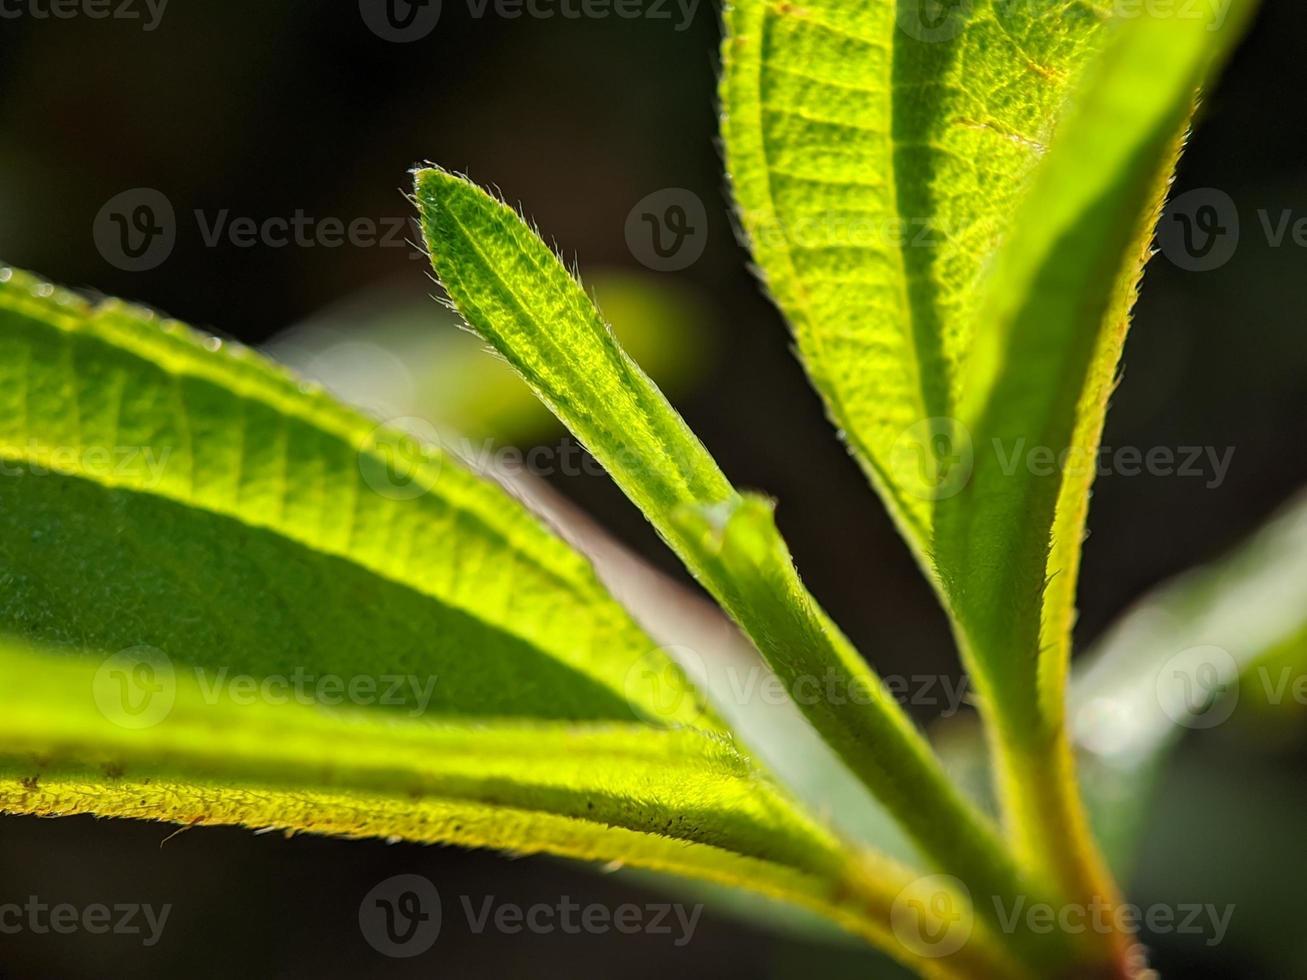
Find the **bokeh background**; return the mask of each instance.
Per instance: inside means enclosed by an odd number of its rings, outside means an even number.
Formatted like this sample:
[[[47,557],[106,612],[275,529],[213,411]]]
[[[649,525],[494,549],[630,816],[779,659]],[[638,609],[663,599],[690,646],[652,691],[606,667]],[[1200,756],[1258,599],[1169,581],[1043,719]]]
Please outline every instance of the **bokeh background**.
[[[720,10],[708,1],[664,19],[506,19],[459,0],[445,0],[437,28],[413,44],[388,43],[367,28],[356,2],[171,2],[152,31],[139,20],[0,18],[0,258],[62,283],[143,301],[194,324],[259,345],[306,321],[379,338],[407,315],[410,342],[429,342],[411,311],[430,310],[432,338],[449,334],[420,257],[410,247],[241,247],[206,243],[192,213],[408,221],[407,170],[425,158],[499,186],[640,330],[638,344],[732,479],[780,498],[779,520],[808,584],[883,673],[958,673],[944,617],[875,498],[827,424],[734,234],[717,145],[714,90]],[[520,904],[566,896],[611,904],[663,898],[651,884],[544,859],[513,860],[450,849],[198,829],[75,818],[0,818],[0,902],[35,894],[61,901],[173,903],[163,941],[148,950],[124,937],[0,935],[0,977],[336,976],[545,977],[898,976],[878,956],[789,936],[712,909],[683,949],[660,936],[472,935],[451,915],[433,951],[414,960],[385,960],[358,935],[357,902],[377,881],[401,871],[425,874],[449,894],[495,895]],[[1188,272],[1160,257],[1149,267],[1105,441],[1110,445],[1236,447],[1225,481],[1113,475],[1096,484],[1077,638],[1086,644],[1149,587],[1230,547],[1307,482],[1304,423],[1307,412],[1307,249],[1266,240],[1257,213],[1307,215],[1307,8],[1290,0],[1270,0],[1204,112],[1181,169],[1178,189],[1220,188],[1236,202],[1244,227],[1234,258],[1214,272]],[[1303,728],[1269,737],[1215,731],[1187,740],[1154,803],[1131,892],[1138,901],[1236,902],[1232,932],[1217,949],[1177,936],[1148,937],[1164,977],[1307,977],[1298,910],[1302,897]],[[497,419],[493,408],[521,392],[492,387],[493,399],[465,390],[466,348],[440,340],[404,365],[420,394],[503,440],[557,445],[562,433],[526,411]],[[96,249],[92,226],[107,200],[142,186],[162,191],[178,213],[176,247],[148,271],[121,271]],[[678,272],[653,271],[626,232],[636,202],[672,187],[703,201],[702,256]],[[676,562],[604,476],[554,476],[554,486],[656,566],[681,578]]]

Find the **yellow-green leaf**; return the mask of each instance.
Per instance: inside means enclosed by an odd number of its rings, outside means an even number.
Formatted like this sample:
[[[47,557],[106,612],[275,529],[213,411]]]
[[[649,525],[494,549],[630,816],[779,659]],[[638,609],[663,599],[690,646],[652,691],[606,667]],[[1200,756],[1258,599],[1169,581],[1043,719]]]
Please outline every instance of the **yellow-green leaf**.
[[[599,584],[589,564],[497,486],[462,469],[433,446],[346,409],[250,352],[113,300],[95,306],[16,271],[5,270],[0,287],[0,513],[1,630],[55,646],[109,651],[149,645],[201,668],[257,677],[292,674],[412,677],[423,692],[423,712],[464,716],[656,721],[718,728],[691,687]]]
[[[1016,203],[1052,140],[1068,88],[1098,39],[1104,15],[1090,3],[1038,3],[829,0],[795,3],[735,0],[728,7],[721,90],[727,169],[749,244],[769,289],[794,331],[803,361],[837,425],[931,576],[936,504],[950,484],[929,453],[935,435],[945,434],[962,395],[982,275],[1011,226]]]

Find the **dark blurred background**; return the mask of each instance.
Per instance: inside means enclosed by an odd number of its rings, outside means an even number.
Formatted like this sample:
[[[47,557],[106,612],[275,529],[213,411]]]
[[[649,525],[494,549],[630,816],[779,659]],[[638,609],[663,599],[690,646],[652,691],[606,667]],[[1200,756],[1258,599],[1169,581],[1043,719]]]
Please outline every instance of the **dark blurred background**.
[[[239,247],[225,239],[210,247],[192,214],[271,217],[407,220],[407,170],[425,158],[497,186],[583,269],[626,270],[694,297],[698,372],[675,400],[735,481],[779,497],[779,520],[811,589],[884,673],[957,671],[944,617],[862,477],[835,437],[791,352],[783,322],[763,296],[734,237],[716,139],[715,92],[719,10],[705,1],[689,19],[673,4],[666,19],[506,19],[446,0],[436,29],[413,43],[392,43],[367,28],[356,2],[169,3],[154,29],[142,0],[141,20],[0,18],[0,257],[58,282],[146,302],[184,320],[257,344],[371,287],[422,297],[432,287],[409,247]],[[122,937],[0,935],[0,974],[6,977],[157,976],[664,976],[895,975],[876,957],[790,939],[711,911],[684,949],[653,936],[473,936],[451,919],[434,950],[414,960],[385,960],[358,936],[358,900],[388,874],[421,872],[452,894],[494,895],[520,904],[560,895],[611,903],[659,895],[646,887],[549,860],[512,860],[450,849],[194,829],[166,841],[170,826],[78,819],[0,818],[0,901],[34,895],[72,902],[169,901],[174,908],[162,941],[150,949]],[[1288,237],[1274,248],[1262,232],[1258,211],[1307,217],[1307,10],[1292,0],[1270,0],[1220,86],[1207,100],[1176,189],[1220,188],[1234,200],[1244,225],[1237,253],[1217,271],[1189,272],[1159,256],[1149,268],[1105,442],[1109,445],[1236,447],[1225,480],[1111,475],[1096,484],[1083,578],[1079,640],[1087,643],[1148,586],[1223,552],[1306,482],[1307,338],[1303,337],[1307,254]],[[1232,795],[1279,805],[1301,780],[1301,753],[1285,745],[1259,761],[1223,761],[1221,746],[1188,751],[1164,791],[1133,894],[1171,895],[1174,861],[1277,871],[1296,884],[1302,870],[1254,853],[1247,818],[1193,810],[1180,784],[1222,779]],[[106,201],[135,187],[160,190],[177,210],[176,247],[155,269],[120,270],[97,249],[92,228]],[[667,188],[688,188],[707,209],[703,257],[678,272],[649,271],[628,244],[624,225],[637,201]],[[1219,949],[1189,948],[1180,937],[1152,937],[1158,965],[1169,976],[1269,976],[1254,934],[1237,930]],[[603,477],[558,478],[556,487],[662,569],[681,574],[640,517]]]

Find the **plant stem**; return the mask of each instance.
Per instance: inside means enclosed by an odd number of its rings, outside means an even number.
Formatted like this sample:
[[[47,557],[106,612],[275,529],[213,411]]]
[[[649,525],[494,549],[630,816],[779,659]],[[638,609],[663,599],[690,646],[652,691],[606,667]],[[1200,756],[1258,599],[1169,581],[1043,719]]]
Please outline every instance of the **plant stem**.
[[[1058,922],[1065,911],[1087,925],[1080,938],[1078,954],[1084,961],[1076,977],[1131,980],[1141,975],[1142,967],[1134,934],[1119,928],[1122,896],[1090,829],[1075,773],[1075,760],[1065,725],[1059,723],[1050,735],[1032,741],[1028,732],[1014,737],[999,725],[994,726],[998,784],[1009,833],[1020,864],[1058,898]]]
[[[815,677],[835,677],[845,697],[824,696],[796,698],[803,713],[849,768],[870,789],[922,851],[938,867],[959,879],[970,893],[977,918],[999,933],[1015,954],[1043,972],[1065,962],[1077,945],[1058,933],[1043,935],[1024,926],[1005,926],[1000,911],[1002,903],[1051,901],[1040,880],[1027,874],[990,820],[965,798],[943,768],[934,750],[852,645],[806,590],[773,520],[771,503],[748,495],[728,507],[679,513],[669,542],[714,597],[751,638],[790,693],[803,692],[805,682]]]

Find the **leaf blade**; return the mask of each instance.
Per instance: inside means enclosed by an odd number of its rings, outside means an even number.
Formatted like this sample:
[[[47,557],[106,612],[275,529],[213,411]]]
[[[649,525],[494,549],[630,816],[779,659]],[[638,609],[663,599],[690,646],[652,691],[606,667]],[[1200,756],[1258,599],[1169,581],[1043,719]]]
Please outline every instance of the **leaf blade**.
[[[1196,92],[1237,39],[1252,5],[1245,2],[1229,12],[1165,13],[1117,21],[1081,84],[1056,142],[1037,173],[985,288],[981,309],[987,328],[978,338],[959,418],[979,448],[968,484],[944,503],[937,542],[939,563],[961,638],[994,727],[1000,790],[1026,859],[1070,894],[1110,894],[1107,878],[1083,823],[1063,718],[1074,586],[1097,445],[1138,282]],[[1049,470],[1005,465],[1003,454],[1021,446],[1040,447],[1059,462]],[[1051,827],[1071,827],[1072,848],[1050,831]]]
[[[964,382],[979,286],[986,263],[1010,227],[1013,207],[1050,142],[1069,81],[1092,52],[1102,18],[1088,7],[969,3],[956,5],[934,21],[925,3],[869,4],[840,0],[778,5],[759,0],[741,0],[728,6],[721,89],[724,143],[735,200],[762,276],[794,332],[803,361],[833,420],[882,497],[926,573],[931,579],[936,496],[898,449],[923,421],[954,417]]]
[[[127,702],[121,685],[95,660],[34,650],[4,638],[0,648],[0,810],[51,816],[90,810],[101,815],[330,833],[352,837],[383,836],[629,865],[748,889],[809,908],[910,962],[911,952],[895,945],[891,921],[893,901],[920,873],[870,856],[852,860],[830,833],[803,815],[725,736],[689,728],[660,730],[641,724],[572,724],[502,721],[472,723],[386,718],[355,709],[327,711],[316,705],[246,703],[236,697],[215,697],[185,669],[174,672],[149,698],[164,698],[165,711],[139,716],[118,713]],[[946,965],[920,961],[926,975],[952,977],[1014,975],[1002,948],[982,933]]]
[[[691,687],[599,584],[590,566],[498,487],[461,469],[435,448],[351,412],[245,351],[215,353],[187,328],[113,301],[95,307],[17,271],[0,284],[0,338],[7,405],[0,423],[0,452],[9,468],[29,475],[0,483],[11,528],[0,548],[0,568],[19,585],[0,602],[4,625],[31,640],[111,650],[145,643],[235,669],[289,671],[296,666],[377,674],[390,667],[445,679],[476,678],[465,662],[467,649],[482,649],[486,683],[455,686],[437,702],[449,711],[471,703],[494,715],[601,717],[718,726]],[[539,667],[537,688],[512,679],[528,661]],[[187,579],[188,561],[218,575],[212,584]],[[189,617],[161,614],[153,597],[170,597]],[[75,564],[97,571],[90,582],[71,574]],[[282,565],[296,569],[301,581],[277,575]],[[76,498],[81,510],[60,505],[62,495]],[[146,549],[140,564],[125,548]],[[229,626],[206,625],[216,612]]]

